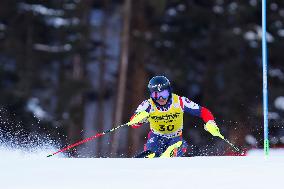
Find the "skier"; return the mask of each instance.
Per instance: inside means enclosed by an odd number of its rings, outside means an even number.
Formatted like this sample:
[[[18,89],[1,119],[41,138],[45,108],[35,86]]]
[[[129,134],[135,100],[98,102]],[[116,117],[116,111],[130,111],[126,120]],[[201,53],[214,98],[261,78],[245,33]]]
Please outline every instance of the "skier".
[[[164,76],[154,76],[149,82],[148,87],[150,94],[150,98],[142,102],[138,107],[131,119],[137,114],[145,110],[149,115],[147,118],[132,126],[132,128],[139,128],[143,123],[150,122],[150,130],[147,141],[144,146],[144,151],[135,157],[146,157],[150,158],[157,157],[179,157],[184,155],[187,149],[187,142],[182,138],[183,122],[183,116],[184,112],[196,116],[201,117],[205,123],[204,128],[213,135],[216,136],[219,134],[219,129],[214,120],[212,113],[206,108],[202,107],[185,97],[179,96],[173,93],[169,80]]]

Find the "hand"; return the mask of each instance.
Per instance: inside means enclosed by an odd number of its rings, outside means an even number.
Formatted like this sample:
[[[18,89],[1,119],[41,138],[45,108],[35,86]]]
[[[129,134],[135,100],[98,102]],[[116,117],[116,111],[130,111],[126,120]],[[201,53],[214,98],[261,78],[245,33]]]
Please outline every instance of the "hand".
[[[131,126],[133,128],[137,128],[141,126],[142,126],[142,124],[147,122],[147,117],[145,116],[148,116],[148,113],[144,112],[142,112],[142,116],[139,118],[136,117],[139,116],[140,113],[137,113],[133,115],[130,119],[130,122],[134,120],[135,118],[136,120],[133,124],[129,124],[129,126]],[[139,122],[136,121],[140,120],[139,121]]]
[[[223,139],[224,139],[224,136],[222,135],[221,134],[218,127],[215,122],[216,121],[211,120],[209,121],[204,125],[204,129],[214,136],[217,136]]]
[[[138,128],[143,125],[141,124],[143,123],[138,123],[138,124],[131,125],[132,128]]]

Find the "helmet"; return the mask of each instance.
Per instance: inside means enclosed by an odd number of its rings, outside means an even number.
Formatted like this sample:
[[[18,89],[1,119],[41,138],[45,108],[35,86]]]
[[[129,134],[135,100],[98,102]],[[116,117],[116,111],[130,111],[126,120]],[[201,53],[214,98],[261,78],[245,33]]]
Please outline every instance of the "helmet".
[[[162,98],[166,99],[171,97],[171,90],[170,81],[164,76],[154,76],[149,82],[148,87],[150,94],[151,98],[155,101],[160,98],[160,94]],[[157,94],[159,94],[159,95],[158,97]],[[163,91],[166,90],[168,91]],[[154,93],[155,92],[157,93]]]
[[[165,76],[156,76],[154,77],[150,80],[148,84],[148,88],[150,92],[150,93],[155,92],[161,92],[163,90],[168,89],[170,93],[171,89],[170,82]]]

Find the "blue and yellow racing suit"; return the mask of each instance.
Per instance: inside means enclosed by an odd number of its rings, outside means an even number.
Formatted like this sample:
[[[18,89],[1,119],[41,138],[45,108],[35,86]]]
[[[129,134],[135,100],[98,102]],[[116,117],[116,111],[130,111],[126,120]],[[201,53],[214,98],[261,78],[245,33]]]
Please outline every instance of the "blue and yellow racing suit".
[[[182,138],[183,122],[183,116],[184,112],[188,113],[192,115],[200,117],[206,122],[210,120],[214,120],[213,116],[209,110],[203,107],[202,107],[185,97],[182,97],[172,93],[172,96],[168,102],[166,106],[160,106],[155,103],[151,98],[142,102],[137,108],[136,113],[143,111],[149,112],[149,117],[145,120],[141,121],[141,123],[133,126],[133,128],[139,127],[143,123],[150,122],[150,130],[146,144],[144,146],[144,151],[148,150],[155,153],[157,157],[162,154],[168,147],[174,144],[179,141],[182,141],[182,145],[177,152],[176,156],[182,156],[186,152],[187,144]]]

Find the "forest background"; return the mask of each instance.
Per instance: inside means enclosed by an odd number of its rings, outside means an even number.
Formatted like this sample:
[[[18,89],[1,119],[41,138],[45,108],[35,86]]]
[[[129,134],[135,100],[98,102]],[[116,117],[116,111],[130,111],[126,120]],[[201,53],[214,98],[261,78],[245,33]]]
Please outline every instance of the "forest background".
[[[263,138],[261,28],[261,0],[241,0],[237,1],[213,0],[55,0],[0,0],[0,143],[20,148],[37,146],[47,142],[59,148],[112,128],[128,121],[139,104],[150,96],[146,88],[149,80],[153,75],[165,75],[170,79],[175,93],[189,98],[193,101],[211,110],[222,132],[230,141],[244,149],[262,148]],[[269,122],[271,147],[281,147],[284,143],[284,131],[283,127],[284,113],[284,67],[283,63],[284,31],[284,1],[272,0],[267,5],[267,31],[269,70]],[[103,136],[69,151],[67,155],[71,157],[131,157],[142,150],[149,128],[148,124],[138,129],[122,128],[114,133]],[[223,141],[213,137],[204,130],[202,119],[185,114],[184,131],[183,135],[189,144],[188,156],[207,155],[225,155],[232,154],[232,149]]]

